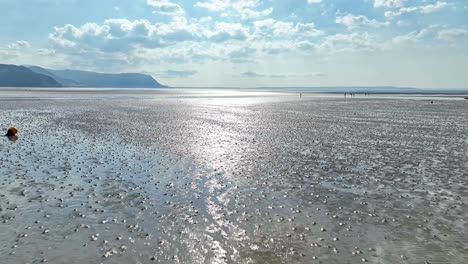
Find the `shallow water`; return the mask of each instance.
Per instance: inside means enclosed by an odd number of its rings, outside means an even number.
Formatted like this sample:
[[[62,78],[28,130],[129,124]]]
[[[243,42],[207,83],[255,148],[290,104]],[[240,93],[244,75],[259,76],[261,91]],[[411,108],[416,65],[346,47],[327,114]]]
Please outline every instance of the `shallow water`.
[[[2,94],[0,124],[4,130],[12,124],[20,129],[19,139],[15,142],[0,138],[0,263],[169,263],[371,263],[467,263],[468,175],[468,102],[463,100],[437,100],[432,104],[425,100],[321,97],[265,92],[238,94],[234,91],[218,93],[151,92],[139,91],[135,94],[96,91],[76,92],[71,96],[55,91],[37,91],[31,94],[26,91],[13,96]]]

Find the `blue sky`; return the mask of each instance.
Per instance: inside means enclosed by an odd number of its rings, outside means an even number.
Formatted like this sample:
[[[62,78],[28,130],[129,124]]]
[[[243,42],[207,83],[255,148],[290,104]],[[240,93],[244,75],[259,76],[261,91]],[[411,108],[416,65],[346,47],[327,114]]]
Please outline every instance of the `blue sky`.
[[[228,86],[245,87],[268,86],[297,86],[386,85],[437,88],[468,88],[468,2],[464,0],[443,1],[439,0],[188,0],[0,0],[0,63],[31,64],[58,69],[69,68],[107,72],[142,72],[151,74],[161,82],[175,86]]]

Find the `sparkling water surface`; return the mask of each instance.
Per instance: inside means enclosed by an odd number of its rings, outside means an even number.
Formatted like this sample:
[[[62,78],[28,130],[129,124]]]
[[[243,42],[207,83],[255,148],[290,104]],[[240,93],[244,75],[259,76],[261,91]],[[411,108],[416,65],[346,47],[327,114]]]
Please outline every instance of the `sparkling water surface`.
[[[468,101],[458,97],[356,95],[353,99],[334,94],[303,93],[302,99],[294,92],[220,90],[175,90],[23,89],[15,91],[0,89],[0,127],[5,131],[10,126],[18,127],[20,132],[16,141],[0,138],[0,263],[337,263],[468,263],[468,136]]]

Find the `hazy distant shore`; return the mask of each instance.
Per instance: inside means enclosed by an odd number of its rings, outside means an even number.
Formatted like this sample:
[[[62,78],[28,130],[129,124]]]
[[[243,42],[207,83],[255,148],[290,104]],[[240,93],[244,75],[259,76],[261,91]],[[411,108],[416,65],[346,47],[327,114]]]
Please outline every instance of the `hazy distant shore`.
[[[0,87],[0,91],[23,91],[27,90],[36,91],[91,91],[95,90],[110,91],[114,90],[119,91],[140,91],[163,91],[167,92],[176,91],[194,91],[213,90],[252,91],[293,92],[316,93],[352,93],[361,94],[365,93],[372,94],[432,94],[451,95],[468,94],[468,88],[464,89],[462,88],[458,89],[418,88],[383,87],[248,87],[244,88],[234,87],[175,87],[147,88],[141,88],[135,87],[131,88],[119,87],[62,87],[58,88],[50,87]]]

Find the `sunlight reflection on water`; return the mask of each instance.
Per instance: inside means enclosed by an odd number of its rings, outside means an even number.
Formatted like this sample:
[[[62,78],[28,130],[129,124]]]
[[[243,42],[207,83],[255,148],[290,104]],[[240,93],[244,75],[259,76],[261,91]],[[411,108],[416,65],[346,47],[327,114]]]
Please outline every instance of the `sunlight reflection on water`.
[[[150,89],[146,88],[81,88],[0,88],[0,100],[104,100],[143,99],[157,100],[166,99],[181,99],[203,100],[202,103],[212,105],[246,105],[264,102],[269,102],[289,100],[296,100],[301,98],[300,92],[303,98],[333,98],[340,99],[344,98],[344,93],[330,92],[331,93],[304,90],[298,91],[293,88],[275,89],[206,88],[154,88]],[[463,100],[464,95],[448,95],[402,94],[372,94],[367,96],[357,93],[352,99],[348,97],[349,100],[360,99],[401,99],[424,100]]]
[[[401,255],[409,260],[404,263],[445,263],[448,258],[454,263],[464,263],[465,250],[459,241],[467,241],[463,231],[467,211],[466,185],[466,139],[459,136],[466,132],[466,101],[445,101],[432,104],[424,101],[394,100],[345,100],[341,98],[300,98],[293,94],[251,97],[239,97],[237,92],[208,92],[202,97],[169,97],[157,101],[158,93],[149,93],[148,100],[58,101],[5,100],[0,106],[6,114],[0,116],[1,123],[21,124],[21,138],[14,144],[0,144],[2,154],[0,169],[0,208],[2,220],[0,251],[8,263],[35,263],[45,259],[50,263],[77,263],[74,259],[89,263],[102,263],[102,254],[125,245],[128,249],[112,256],[108,263],[242,263],[313,263],[318,259],[331,263],[360,263],[364,256],[369,263],[401,263]],[[267,100],[284,100],[280,102],[256,104]],[[50,132],[50,123],[61,129]],[[16,254],[9,255],[19,240]],[[89,239],[100,233],[99,241]],[[41,224],[51,232],[41,230]]]

